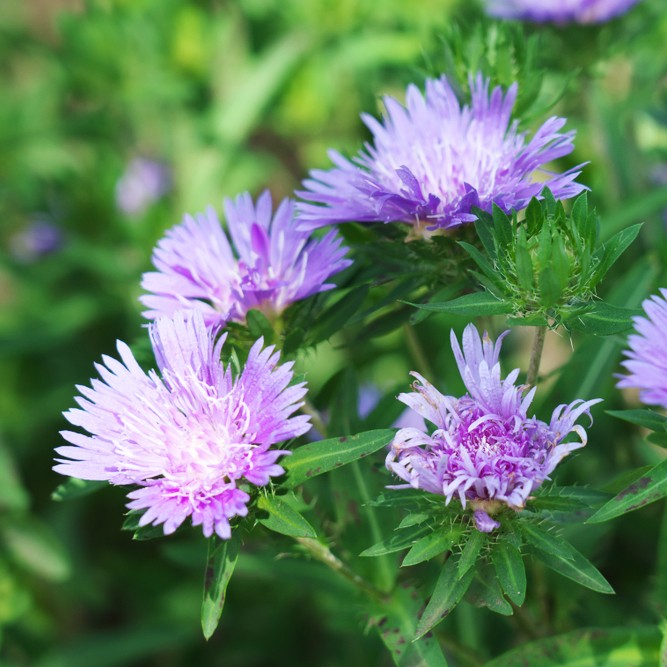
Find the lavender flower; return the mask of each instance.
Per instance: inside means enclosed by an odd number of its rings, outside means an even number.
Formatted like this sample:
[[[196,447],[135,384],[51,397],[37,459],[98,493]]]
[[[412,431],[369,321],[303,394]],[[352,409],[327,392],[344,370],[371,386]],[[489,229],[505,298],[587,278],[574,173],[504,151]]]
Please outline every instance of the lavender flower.
[[[444,496],[448,505],[455,496],[464,507],[469,502],[475,510],[474,519],[479,531],[489,532],[499,525],[490,515],[505,505],[517,510],[523,507],[532,491],[538,488],[568,453],[585,445],[588,438],[583,427],[574,423],[583,414],[590,416],[590,407],[602,400],[576,401],[556,407],[548,424],[526,414],[535,393],[535,387],[524,396],[526,386],[515,385],[520,369],[513,370],[505,379],[501,380],[499,358],[502,340],[508,332],[503,333],[494,345],[487,335],[482,339],[472,324],[463,333],[463,352],[452,331],[451,343],[458,367],[468,392],[463,398],[444,396],[416,372],[415,393],[401,394],[398,399],[435,425],[437,429],[431,434],[422,429],[406,428],[397,432],[386,460],[387,467],[411,486]],[[580,440],[562,442],[573,431]]]
[[[116,186],[116,204],[119,210],[127,215],[134,216],[141,215],[149,206],[167,193],[171,188],[171,173],[167,166],[159,162],[144,158],[134,158],[128,165],[126,170],[119,180]]]
[[[585,188],[574,181],[580,172],[577,167],[561,174],[552,174],[544,169],[545,164],[573,151],[574,132],[561,133],[565,120],[554,116],[544,123],[529,142],[510,116],[518,93],[516,82],[504,93],[499,86],[490,91],[490,82],[479,74],[471,83],[472,105],[462,106],[446,78],[427,80],[424,96],[413,84],[407,88],[405,109],[392,97],[383,98],[387,114],[383,124],[365,113],[362,118],[374,136],[374,145],[368,144],[352,162],[333,150],[328,154],[336,167],[328,171],[315,170],[304,184],[306,190],[298,194],[309,202],[300,206],[303,224],[307,229],[347,221],[374,222],[405,222],[413,225],[416,233],[450,228],[477,219],[471,210],[476,206],[490,212],[494,203],[506,211],[523,208],[547,186],[558,199],[573,197]],[[535,177],[545,175],[549,177],[538,182]]]
[[[90,435],[65,430],[62,435],[71,445],[59,447],[56,472],[87,480],[105,480],[118,485],[132,484],[141,487],[129,493],[129,509],[145,511],[138,525],[163,524],[165,534],[173,533],[189,515],[194,526],[201,525],[205,536],[230,537],[230,518],[246,515],[250,495],[239,486],[244,482],[259,486],[285,471],[275,462],[289,451],[270,448],[275,444],[303,434],[310,428],[307,416],[291,417],[305,394],[304,383],[287,387],[292,377],[292,363],[278,364],[279,355],[272,346],[262,349],[262,338],[252,346],[246,365],[236,379],[219,360],[225,336],[218,339],[205,326],[201,313],[194,311],[180,312],[172,319],[163,317],[150,325],[150,336],[161,378],[153,370],[147,374],[139,367],[128,346],[119,341],[117,346],[121,361],[103,356],[103,365],[96,366],[102,380],[91,380],[92,388],[78,386],[82,396],[76,399],[80,407],[64,413],[69,423],[87,430]]]
[[[622,376],[617,385],[620,388],[639,388],[641,400],[647,404],[660,406],[667,410],[667,289],[660,289],[661,296],[655,295],[641,303],[646,315],[633,318],[635,333],[629,336],[628,341],[630,349],[624,352],[628,359],[621,363],[630,373],[626,376]]]
[[[229,320],[243,322],[249,309],[259,309],[271,316],[278,315],[291,303],[333,287],[327,280],[334,274],[350,265],[351,261],[344,259],[347,248],[341,246],[341,238],[334,232],[330,232],[320,239],[311,239],[309,233],[295,228],[293,201],[285,199],[272,217],[271,193],[265,191],[254,205],[248,192],[238,196],[235,201],[225,200],[224,207],[232,244],[223,230],[216,214],[211,207],[203,214],[185,217],[184,221],[167,232],[154,251],[153,262],[158,271],[144,274],[142,286],[149,293],[141,298],[142,303],[150,309],[143,314],[149,318],[172,313],[185,307],[198,309],[202,312],[208,325],[224,324]]]
[[[12,255],[18,260],[25,263],[32,263],[43,257],[59,250],[63,243],[63,233],[60,227],[47,218],[38,218],[30,222],[25,228],[13,235],[10,239],[9,244]]]
[[[575,23],[588,24],[604,22],[628,11],[639,0],[487,0],[487,10],[490,15],[501,18],[525,20],[533,22]]]

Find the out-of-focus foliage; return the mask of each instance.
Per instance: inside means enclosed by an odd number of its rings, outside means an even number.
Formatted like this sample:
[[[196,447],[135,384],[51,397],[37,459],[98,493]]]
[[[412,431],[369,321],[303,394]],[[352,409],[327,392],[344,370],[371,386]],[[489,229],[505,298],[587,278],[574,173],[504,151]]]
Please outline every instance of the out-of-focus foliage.
[[[389,603],[389,619],[362,606],[352,587],[300,553],[289,538],[246,535],[227,594],[221,628],[206,645],[199,627],[205,542],[189,529],[163,541],[133,541],[131,532],[121,532],[124,494],[114,489],[54,503],[50,494],[62,480],[51,471],[53,452],[77,383],[86,383],[101,353],[112,354],[116,338],[136,342],[135,353],[151,365],[136,296],[155,241],[187,211],[194,212],[244,190],[271,189],[275,200],[292,193],[310,168],[327,165],[327,147],[354,154],[367,136],[359,112],[377,113],[380,94],[403,95],[406,83],[442,72],[455,73],[463,90],[468,74],[481,68],[504,85],[518,77],[524,122],[534,129],[549,112],[564,116],[577,132],[576,149],[561,167],[587,162],[581,181],[590,187],[589,205],[598,211],[601,243],[633,224],[644,222],[638,239],[597,288],[609,304],[632,309],[667,279],[667,15],[662,0],[643,0],[626,18],[596,27],[511,26],[488,21],[479,29],[479,7],[469,1],[331,0],[28,0],[0,3],[0,211],[0,661],[9,667],[137,666],[391,665],[380,638],[397,654],[399,640],[417,629],[400,614],[410,605],[418,611],[439,576],[435,562],[414,561],[431,589],[415,591],[409,572]],[[532,560],[524,609],[508,618],[489,614],[498,593],[474,588],[438,630],[451,665],[481,665],[521,642],[535,639],[534,655],[554,654],[546,637],[596,625],[555,644],[564,661],[583,649],[594,657],[618,650],[639,665],[654,659],[658,632],[619,628],[652,624],[667,611],[667,528],[660,503],[613,522],[573,529],[555,509],[549,515],[596,565],[618,593],[615,598],[590,595]],[[308,344],[308,380],[317,406],[331,405],[329,437],[388,427],[401,409],[393,397],[407,388],[411,368],[443,380],[448,395],[462,392],[445,340],[451,327],[460,329],[467,319],[415,311],[407,338],[403,326],[412,308],[397,300],[417,301],[413,279],[423,265],[433,276],[433,302],[448,302],[476,279],[437,267],[438,249],[415,247],[413,266],[397,265],[379,243],[365,285],[331,302],[314,331],[300,331],[295,310],[292,347]],[[356,557],[393,529],[399,512],[372,504],[390,478],[380,472],[382,452],[364,460],[364,474],[353,464],[309,483],[303,511],[326,519],[327,536],[334,544],[346,530],[342,553],[380,589],[389,589],[397,552],[374,559]],[[612,386],[624,342],[622,336],[587,337],[575,332],[570,339],[549,334],[542,374],[555,370],[539,394],[545,409],[576,398],[605,397],[608,411],[637,406],[635,396],[621,396]],[[559,474],[559,482],[603,486],[612,500],[630,481],[608,482],[629,469],[657,469],[665,453],[642,438],[633,425],[598,411],[587,449]],[[163,186],[132,211],[122,205],[117,186],[135,159],[153,160],[166,176]],[[357,419],[357,391],[370,382],[380,387],[383,397],[370,415]],[[389,266],[398,279],[389,295],[381,290]],[[363,240],[366,230],[349,226],[346,237]],[[514,665],[511,652],[492,664]],[[429,660],[427,644],[414,659]],[[387,249],[397,240],[383,230]],[[371,327],[363,337],[354,334],[361,325]],[[516,348],[517,366],[528,361]]]

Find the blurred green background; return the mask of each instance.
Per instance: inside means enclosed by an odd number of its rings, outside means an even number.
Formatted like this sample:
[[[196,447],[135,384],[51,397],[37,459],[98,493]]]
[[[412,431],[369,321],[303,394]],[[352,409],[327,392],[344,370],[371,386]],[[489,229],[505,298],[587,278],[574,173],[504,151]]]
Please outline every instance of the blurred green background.
[[[275,554],[290,549],[278,540],[247,545],[231,587],[221,629],[207,645],[198,633],[204,541],[185,537],[139,543],[120,531],[125,496],[120,488],[66,503],[53,503],[51,493],[62,480],[50,470],[59,430],[67,426],[60,412],[73,406],[74,384],[86,384],[101,353],[113,354],[115,339],[135,341],[142,337],[138,285],[156,239],[183,216],[245,190],[271,189],[275,199],[291,194],[310,168],[326,166],[328,146],[353,154],[367,137],[359,111],[378,112],[380,94],[402,95],[406,84],[449,67],[442,40],[458,17],[473,35],[483,15],[468,0],[237,0],[94,0],[0,1],[0,245],[0,590],[1,664],[6,666],[73,667],[129,665],[322,666],[391,664],[374,633],[362,634],[364,619],[349,590],[325,577],[317,564]],[[461,55],[507,82],[518,76],[532,96],[527,106],[542,111],[565,90],[556,109],[578,133],[576,153],[561,166],[590,161],[582,177],[603,217],[603,237],[638,220],[647,222],[631,256],[640,263],[633,274],[627,262],[605,288],[620,305],[637,303],[665,280],[665,223],[662,212],[667,206],[667,24],[661,0],[645,0],[627,18],[604,27],[566,30],[526,28],[541,39],[533,69],[526,72],[485,47],[493,43],[464,38]],[[624,623],[624,603],[645,621],[655,609],[646,572],[655,572],[659,510],[655,508],[588,533],[585,541],[602,543],[613,557],[600,565],[621,596],[597,623]],[[654,462],[658,455],[630,431],[601,417],[592,437],[598,452],[575,470],[600,484],[628,466]],[[609,394],[623,340],[619,338],[577,348],[586,365],[562,374],[552,390],[553,400]],[[408,363],[400,340],[390,336],[375,340],[362,376],[385,385],[407,382]],[[453,365],[445,340],[451,323],[431,318],[417,329],[441,376]],[[310,382],[318,389],[346,360],[326,344]],[[458,619],[463,643],[485,655],[463,612]],[[569,357],[569,341],[552,337],[550,359]],[[489,626],[489,642],[506,647],[502,631]],[[555,626],[568,630],[576,620],[554,619]],[[623,403],[614,393],[607,408]],[[525,123],[534,128],[546,115]]]

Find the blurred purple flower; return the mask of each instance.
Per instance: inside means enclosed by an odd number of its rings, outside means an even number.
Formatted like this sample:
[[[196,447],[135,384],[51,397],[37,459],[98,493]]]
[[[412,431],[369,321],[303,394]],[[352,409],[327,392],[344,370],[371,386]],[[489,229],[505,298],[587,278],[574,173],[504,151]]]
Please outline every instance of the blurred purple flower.
[[[333,150],[328,153],[335,166],[332,170],[314,170],[299,195],[310,203],[300,204],[302,225],[309,229],[340,222],[405,222],[413,225],[416,233],[449,228],[475,220],[474,206],[489,211],[494,203],[506,211],[523,208],[547,186],[559,200],[575,196],[586,188],[575,182],[580,167],[558,174],[546,171],[543,165],[572,152],[574,132],[560,133],[566,119],[552,117],[541,126],[530,141],[518,129],[518,123],[510,118],[517,95],[516,82],[504,93],[500,86],[490,90],[490,82],[479,73],[471,82],[472,105],[462,106],[446,78],[427,80],[424,96],[414,84],[407,87],[406,108],[390,96],[383,99],[387,114],[383,123],[364,113],[362,117],[375,139],[351,161]],[[547,180],[537,181],[536,177],[545,175]]]
[[[169,192],[172,186],[171,171],[165,164],[145,158],[134,158],[128,165],[125,171],[117,183],[116,188],[116,204],[119,210],[127,215],[134,216],[140,215],[153,203]]]
[[[602,399],[575,402],[558,406],[553,413],[549,424],[526,415],[535,393],[535,387],[524,396],[525,386],[515,384],[520,369],[513,370],[505,379],[501,380],[499,358],[502,340],[508,332],[503,333],[494,345],[487,335],[482,339],[472,324],[463,333],[463,352],[453,332],[451,342],[457,364],[468,393],[460,398],[443,395],[416,372],[415,393],[401,394],[398,399],[437,427],[431,435],[425,429],[411,428],[401,429],[394,438],[386,462],[387,467],[405,481],[412,487],[445,496],[447,505],[456,496],[464,506],[469,502],[475,510],[474,519],[479,531],[490,532],[498,525],[489,515],[504,505],[514,509],[522,508],[530,495],[549,475],[568,453],[585,445],[588,438],[583,427],[574,423],[583,414],[590,416],[590,408]],[[562,442],[572,431],[579,437],[578,441]]]
[[[144,274],[142,285],[147,292],[140,300],[149,310],[143,314],[150,319],[186,308],[195,308],[202,312],[208,325],[219,325],[231,321],[243,322],[249,309],[260,309],[269,317],[280,314],[289,304],[335,286],[326,282],[331,276],[350,265],[351,261],[344,258],[347,248],[341,246],[341,238],[333,231],[318,239],[311,238],[308,232],[299,231],[295,226],[293,201],[285,199],[272,217],[271,195],[268,191],[261,194],[255,206],[249,194],[245,193],[233,200],[225,200],[224,206],[231,243],[212,208],[194,217],[187,215],[182,223],[169,230],[154,250],[153,262],[158,271]]]
[[[47,219],[38,219],[32,221],[23,229],[12,236],[9,241],[10,249],[13,256],[20,261],[27,263],[33,262],[44,256],[56,252],[63,244],[63,234],[60,227]]]
[[[588,24],[605,22],[627,11],[640,0],[486,0],[488,14],[499,18],[524,20],[534,22],[575,23]]]
[[[630,349],[623,352],[627,358],[622,364],[630,374],[621,378],[617,385],[620,388],[639,388],[642,402],[667,409],[667,289],[660,289],[661,296],[653,295],[641,304],[647,317],[640,316],[633,318],[635,333],[630,335],[628,339]]]
[[[96,366],[102,380],[91,380],[92,388],[78,386],[82,396],[76,399],[80,407],[64,413],[70,423],[86,430],[90,435],[65,430],[62,435],[71,445],[59,447],[56,472],[88,480],[105,480],[118,485],[132,484],[141,487],[129,493],[129,509],[145,511],[138,525],[164,524],[164,534],[173,533],[189,515],[208,538],[214,532],[223,539],[230,538],[230,518],[247,515],[248,493],[239,486],[247,482],[260,487],[285,471],[275,461],[290,452],[271,448],[275,444],[304,434],[310,427],[307,416],[292,416],[306,392],[304,383],[288,387],[292,377],[292,362],[278,365],[279,354],[272,346],[262,349],[262,338],[252,346],[246,365],[235,380],[219,359],[225,336],[215,341],[215,334],[206,328],[200,312],[184,311],[171,318],[161,318],[150,325],[150,336],[161,378],[154,370],[146,374],[137,363],[128,346],[119,341],[117,346],[121,362],[105,356],[102,364]]]

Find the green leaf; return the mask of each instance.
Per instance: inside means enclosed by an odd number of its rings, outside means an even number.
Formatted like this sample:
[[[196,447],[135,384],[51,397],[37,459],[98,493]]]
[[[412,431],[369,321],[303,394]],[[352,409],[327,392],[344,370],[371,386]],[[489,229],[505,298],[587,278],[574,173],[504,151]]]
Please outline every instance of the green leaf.
[[[520,606],[524,603],[526,592],[526,576],[524,564],[520,551],[512,544],[505,540],[501,540],[494,547],[491,554],[492,561],[500,584],[511,601]]]
[[[51,496],[52,500],[57,501],[63,501],[70,500],[88,495],[110,484],[106,481],[99,481],[83,480],[76,478],[69,478],[67,481],[59,485],[53,492]]]
[[[594,591],[606,594],[613,594],[614,590],[595,566],[571,545],[561,539],[561,548],[558,553],[543,551],[538,548],[530,548],[531,553],[551,569],[564,576]],[[562,547],[570,553],[567,558],[561,555]]]
[[[461,554],[458,564],[458,570],[459,577],[463,577],[469,569],[473,567],[477,560],[481,550],[487,540],[487,534],[477,530],[474,530],[466,542]]]
[[[632,511],[667,496],[667,459],[662,461],[601,507],[593,516],[588,519],[586,523],[601,523]]]
[[[503,282],[499,275],[498,271],[493,267],[486,256],[475,247],[468,243],[461,241],[457,243],[462,247],[463,247],[491,283],[493,285],[498,289],[502,290],[503,286]]]
[[[411,566],[428,560],[450,549],[453,545],[457,543],[460,537],[461,531],[454,528],[448,530],[438,529],[423,537],[413,544],[403,560],[401,565],[402,567]]]
[[[428,632],[437,624],[453,611],[466,592],[474,576],[475,569],[469,569],[461,578],[459,571],[457,559],[450,557],[442,568],[433,593],[418,623],[415,638],[418,639]]]
[[[465,600],[478,607],[486,607],[491,611],[505,616],[509,616],[513,614],[513,610],[508,601],[504,598],[500,583],[494,575],[493,571],[488,568],[482,568],[482,571],[477,574],[465,596]]]
[[[21,484],[16,467],[7,449],[2,445],[0,445],[0,510],[10,510],[15,511],[27,509],[29,504],[29,498],[28,494]]]
[[[134,533],[131,539],[138,541],[144,541],[160,537],[164,537],[164,528],[162,524],[152,525],[150,523],[141,527],[140,520],[144,513],[144,510],[130,510],[127,515],[121,527],[121,530],[129,531]]]
[[[272,343],[274,338],[274,333],[272,325],[266,316],[260,310],[250,309],[246,315],[246,324],[251,335],[256,339],[262,337],[264,338],[266,344]]]
[[[239,550],[239,544],[237,538],[233,537],[228,540],[221,541],[216,537],[211,537],[209,541],[208,554],[205,574],[201,615],[201,623],[203,634],[206,640],[210,639],[218,625],[224,605],[227,586],[232,575],[238,558]]]
[[[644,626],[637,628],[594,628],[577,630],[553,637],[526,643],[487,663],[485,667],[653,667],[658,664],[660,640],[660,633],[655,626]]]
[[[413,545],[414,543],[431,530],[428,526],[420,525],[400,530],[396,530],[392,535],[361,552],[360,556],[367,557],[379,556],[391,553],[405,549]]]
[[[596,269],[594,279],[594,285],[601,280],[621,255],[635,239],[641,230],[642,224],[640,223],[627,228],[620,231],[607,241],[595,253],[594,258],[599,258],[600,262]]]
[[[281,462],[288,475],[282,486],[289,488],[293,488],[315,476],[322,474],[369,455],[385,447],[394,436],[395,431],[390,429],[368,431],[354,435],[328,439],[305,445],[295,449],[290,457]]]
[[[511,312],[512,308],[511,304],[500,300],[496,297],[488,292],[477,292],[462,296],[453,300],[442,303],[430,303],[418,304],[407,302],[411,305],[421,309],[436,312],[441,312],[472,317],[490,315],[506,314]]]
[[[336,302],[318,317],[308,340],[312,344],[327,340],[342,329],[348,321],[359,309],[362,305],[368,293],[369,289],[369,285],[362,285],[351,290]]]
[[[573,560],[572,549],[562,538],[555,536],[532,523],[522,522],[519,527],[527,542],[531,544],[541,551],[552,554],[560,559],[569,560]]]
[[[272,531],[285,535],[293,537],[306,537],[317,538],[317,533],[308,521],[291,505],[289,500],[290,496],[279,497],[267,495],[259,498],[257,504],[259,508],[269,513],[268,519],[260,519],[260,523]]]
[[[648,409],[633,409],[631,410],[607,411],[607,414],[611,415],[619,419],[659,432],[664,432],[667,427],[667,418],[659,413]]]
[[[416,642],[411,641],[415,635],[417,617],[423,604],[422,598],[416,590],[409,586],[399,586],[392,592],[390,598],[381,604],[376,602],[371,608],[372,620],[383,642],[390,652],[395,663],[398,667],[447,667],[447,662],[441,650],[437,639],[433,636],[425,637]]]
[[[573,314],[563,318],[568,327],[588,333],[603,336],[608,336],[626,331],[633,326],[632,318],[643,313],[641,309],[619,307],[599,300],[592,307],[582,314]]]
[[[415,512],[408,515],[402,519],[397,528],[397,529],[401,529],[410,527],[421,524],[429,520],[432,515],[428,513]]]

